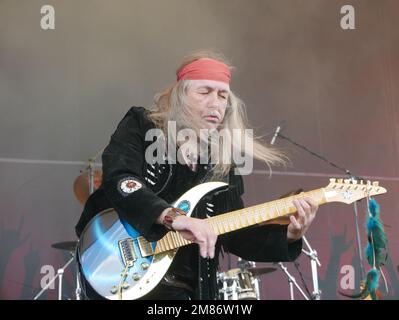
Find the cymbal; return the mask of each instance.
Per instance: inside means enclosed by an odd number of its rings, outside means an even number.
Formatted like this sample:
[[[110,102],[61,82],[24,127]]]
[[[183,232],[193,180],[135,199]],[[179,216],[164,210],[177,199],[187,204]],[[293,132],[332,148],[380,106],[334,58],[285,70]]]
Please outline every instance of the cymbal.
[[[74,193],[78,201],[83,205],[85,204],[87,200],[90,195],[89,180],[89,172],[85,171],[75,179],[73,186]],[[93,191],[97,190],[101,184],[102,180],[102,171],[100,170],[94,170],[93,173]]]
[[[277,268],[273,267],[252,267],[247,269],[254,277],[259,276],[264,274],[273,272],[277,270]]]
[[[260,276],[260,275],[273,272],[277,270],[277,268],[273,267],[252,267],[248,268],[237,268],[231,269],[225,272],[226,276],[229,277],[233,277],[237,275],[243,271],[244,270],[249,272],[255,277]]]
[[[64,242],[60,242],[52,244],[51,247],[57,249],[62,250],[74,252],[76,248],[78,242],[76,241],[68,241]]]

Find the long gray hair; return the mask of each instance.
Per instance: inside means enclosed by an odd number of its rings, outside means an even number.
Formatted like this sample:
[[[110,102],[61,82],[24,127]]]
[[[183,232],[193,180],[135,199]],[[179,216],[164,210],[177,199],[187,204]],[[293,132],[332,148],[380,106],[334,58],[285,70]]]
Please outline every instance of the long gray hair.
[[[232,91],[229,92],[226,110],[224,118],[217,131],[222,133],[223,144],[220,144],[219,138],[202,137],[199,133],[200,129],[190,107],[187,102],[187,92],[190,87],[192,80],[180,80],[165,90],[155,95],[154,100],[154,105],[146,109],[150,110],[149,115],[150,119],[155,123],[156,127],[162,129],[166,138],[167,137],[168,127],[168,121],[175,121],[177,130],[189,128],[195,131],[200,139],[205,141],[198,141],[200,145],[208,146],[211,159],[214,159],[213,178],[218,179],[227,175],[233,165],[237,165],[234,160],[233,155],[245,155],[245,158],[256,159],[264,162],[271,171],[271,165],[284,164],[288,159],[282,152],[262,142],[261,137],[253,135],[248,124],[245,105],[242,100],[235,95]],[[186,65],[196,60],[204,58],[208,58],[224,62],[232,71],[233,67],[220,52],[201,50],[192,53],[185,57],[177,69],[176,74]],[[247,147],[252,145],[252,149]]]

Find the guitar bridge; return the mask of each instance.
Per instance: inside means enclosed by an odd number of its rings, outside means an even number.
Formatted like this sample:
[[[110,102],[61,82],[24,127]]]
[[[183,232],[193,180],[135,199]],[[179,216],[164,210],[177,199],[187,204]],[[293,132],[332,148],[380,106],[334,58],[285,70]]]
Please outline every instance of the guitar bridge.
[[[125,267],[132,267],[137,259],[137,256],[135,252],[133,243],[133,239],[129,238],[121,240],[118,243],[120,251]]]

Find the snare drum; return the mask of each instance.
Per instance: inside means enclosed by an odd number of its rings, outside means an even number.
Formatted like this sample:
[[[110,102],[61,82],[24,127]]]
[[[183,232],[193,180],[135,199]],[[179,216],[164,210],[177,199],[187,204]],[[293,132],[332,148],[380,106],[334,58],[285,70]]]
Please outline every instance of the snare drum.
[[[258,296],[255,289],[255,281],[253,277],[249,271],[243,270],[239,268],[226,271],[228,272],[219,273],[218,276],[219,300],[257,300]]]

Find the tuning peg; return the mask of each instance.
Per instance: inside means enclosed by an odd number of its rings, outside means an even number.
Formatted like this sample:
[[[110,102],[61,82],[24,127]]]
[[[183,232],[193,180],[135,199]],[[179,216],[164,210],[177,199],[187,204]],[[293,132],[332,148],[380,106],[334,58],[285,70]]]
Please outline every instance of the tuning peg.
[[[346,184],[350,184],[351,180],[349,179],[345,179],[344,182]]]
[[[364,183],[364,181],[362,180],[360,180],[360,184],[363,185]]]
[[[352,180],[352,184],[356,185],[358,182],[357,180]]]
[[[337,182],[339,183],[343,183],[343,179],[338,179]]]
[[[378,187],[379,186],[379,182],[377,181],[375,181],[371,184],[375,187]]]
[[[335,183],[336,181],[336,179],[334,178],[330,178],[330,183]]]

